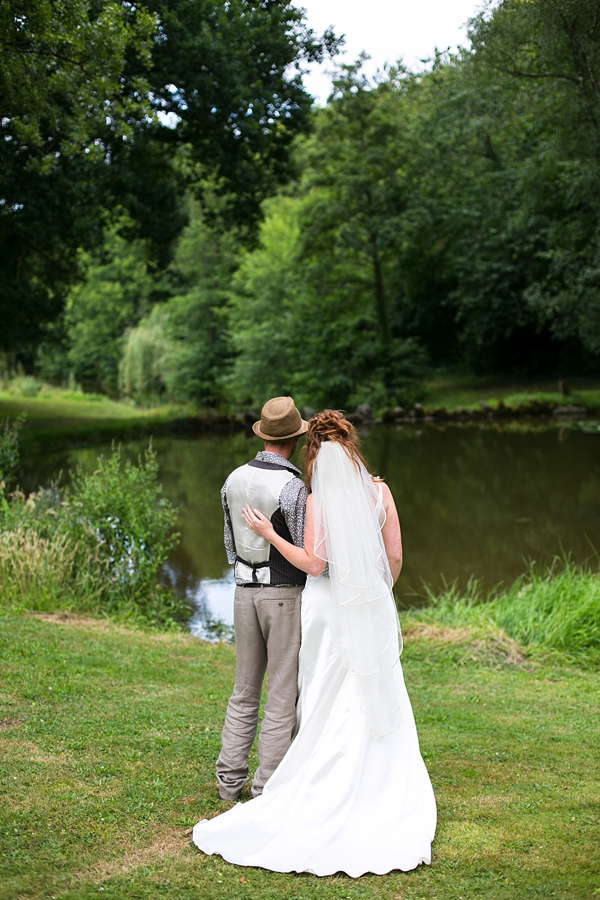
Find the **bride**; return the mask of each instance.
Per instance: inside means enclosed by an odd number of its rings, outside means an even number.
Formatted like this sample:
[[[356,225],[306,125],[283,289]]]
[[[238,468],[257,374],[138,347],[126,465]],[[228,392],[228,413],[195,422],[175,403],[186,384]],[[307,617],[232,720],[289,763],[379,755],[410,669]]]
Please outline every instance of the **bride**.
[[[270,541],[291,563],[309,574],[302,600],[302,640],[299,659],[299,691],[296,739],[259,796],[193,828],[193,842],[207,854],[217,853],[229,862],[283,872],[309,872],[323,877],[341,871],[355,878],[368,872],[382,874],[395,869],[409,870],[429,861],[436,824],[436,809],[432,786],[419,750],[418,737],[400,663],[401,638],[392,589],[402,564],[400,530],[393,498],[388,486],[368,475],[353,426],[337,411],[326,410],[310,419],[306,447],[306,476],[310,487],[304,548],[295,547],[276,534],[271,523],[260,511],[245,507],[246,524]]]

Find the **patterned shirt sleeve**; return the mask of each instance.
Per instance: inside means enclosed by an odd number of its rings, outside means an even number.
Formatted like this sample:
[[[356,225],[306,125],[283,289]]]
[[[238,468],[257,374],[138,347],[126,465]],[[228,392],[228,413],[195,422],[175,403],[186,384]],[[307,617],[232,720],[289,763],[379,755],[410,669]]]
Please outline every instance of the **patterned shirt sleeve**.
[[[221,499],[224,515],[224,543],[229,564],[234,565],[236,561],[236,553],[230,514],[226,495],[227,479],[221,489]]]
[[[294,544],[300,547],[304,547],[304,537],[306,518],[306,503],[309,491],[303,481],[298,477],[293,477],[283,488],[280,495],[280,507]]]

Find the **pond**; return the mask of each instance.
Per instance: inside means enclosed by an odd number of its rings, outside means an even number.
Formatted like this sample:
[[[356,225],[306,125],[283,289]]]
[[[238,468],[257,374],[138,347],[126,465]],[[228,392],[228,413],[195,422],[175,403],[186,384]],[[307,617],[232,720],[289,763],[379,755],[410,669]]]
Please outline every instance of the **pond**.
[[[463,587],[472,575],[488,587],[511,582],[526,570],[529,561],[548,565],[555,556],[567,553],[580,563],[595,556],[592,547],[600,549],[600,432],[565,426],[524,427],[523,423],[485,426],[406,426],[393,428],[378,426],[363,437],[363,447],[372,469],[386,479],[396,499],[403,532],[405,565],[395,590],[400,606],[422,605],[424,582],[436,589],[456,578]],[[198,635],[215,634],[214,622],[232,623],[233,583],[222,542],[223,524],[219,490],[229,471],[251,458],[263,446],[253,435],[241,434],[188,437],[161,437],[154,439],[165,493],[178,507],[181,541],[162,573],[162,580],[190,600],[197,611],[189,626]],[[34,490],[79,463],[92,472],[99,454],[110,452],[110,447],[97,445],[91,448],[73,448],[23,458],[21,481],[26,490]],[[148,444],[148,438],[123,443],[123,453],[134,460]]]

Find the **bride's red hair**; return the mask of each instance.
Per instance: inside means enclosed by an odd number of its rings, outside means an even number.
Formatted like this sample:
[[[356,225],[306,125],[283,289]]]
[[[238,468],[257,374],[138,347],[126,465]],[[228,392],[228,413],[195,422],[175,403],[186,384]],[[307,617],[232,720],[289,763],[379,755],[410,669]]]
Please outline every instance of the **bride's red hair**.
[[[305,481],[310,490],[313,465],[321,444],[326,441],[332,441],[340,443],[353,461],[360,461],[368,469],[367,463],[361,453],[359,437],[352,423],[344,417],[340,411],[327,409],[310,418],[306,442],[304,447],[305,465]]]

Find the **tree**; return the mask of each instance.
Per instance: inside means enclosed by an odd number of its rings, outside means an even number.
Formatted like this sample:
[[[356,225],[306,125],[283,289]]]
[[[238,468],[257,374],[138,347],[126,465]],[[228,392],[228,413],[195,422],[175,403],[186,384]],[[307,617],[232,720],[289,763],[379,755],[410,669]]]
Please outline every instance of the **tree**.
[[[173,242],[185,223],[182,203],[187,180],[211,177],[227,197],[233,189],[238,197],[227,207],[229,218],[251,224],[258,214],[260,201],[290,175],[290,144],[295,134],[308,128],[311,99],[301,86],[301,60],[318,58],[338,45],[330,32],[320,39],[304,25],[304,13],[290,4],[259,0],[151,0],[143,5],[121,0],[47,0],[25,5],[19,0],[6,0],[0,11],[0,93],[4,105],[0,125],[0,247],[3,319],[0,346],[22,359],[30,360],[43,323],[58,316],[68,287],[80,276],[75,262],[78,249],[89,250],[101,243],[103,228],[123,208],[137,226],[137,236],[149,240],[158,267],[169,263]]]
[[[537,277],[531,278],[525,296],[532,311],[557,339],[583,346],[591,358],[600,353],[600,231],[597,214],[600,197],[600,7],[596,0],[530,0],[526,3],[504,0],[491,16],[482,14],[473,21],[471,35],[475,54],[496,76],[512,83],[511,94],[519,96],[530,117],[535,117],[535,142],[530,165],[522,169],[527,172],[526,206],[545,225],[545,245],[537,250]]]
[[[595,277],[583,261],[595,252],[597,165],[590,158],[590,142],[572,143],[571,135],[563,134],[563,121],[570,120],[569,98],[548,79],[521,77],[496,69],[494,21],[509,5],[515,18],[537,3],[503,4],[484,21],[485,40],[474,37],[474,49],[450,58],[439,57],[426,75],[411,78],[404,95],[396,94],[397,116],[404,124],[409,142],[406,173],[407,201],[394,278],[406,332],[422,337],[437,366],[461,361],[478,372],[537,372],[584,371],[594,364],[593,311],[599,308],[590,283]]]
[[[392,345],[394,378],[393,395],[385,390],[378,353],[381,347],[373,298],[370,294],[370,267],[365,278],[364,263],[335,248],[324,258],[317,251],[314,257],[306,253],[306,222],[311,221],[318,192],[315,187],[304,197],[279,196],[265,203],[265,219],[260,231],[260,246],[244,258],[234,279],[229,319],[235,358],[228,386],[234,402],[259,404],[274,394],[292,394],[299,403],[318,406],[351,407],[362,401],[371,402],[378,408],[397,402],[411,403],[420,396],[423,354],[416,342],[396,339]]]
[[[231,301],[228,311],[228,322],[235,358],[232,373],[228,380],[229,393],[236,404],[263,403],[270,396],[293,394],[299,403],[307,402],[312,393],[314,373],[310,373],[308,380],[302,383],[307,367],[301,363],[312,349],[306,335],[305,307],[302,294],[302,278],[298,262],[298,240],[300,232],[298,217],[298,199],[279,195],[265,203],[264,220],[260,227],[258,247],[243,258],[233,281]]]
[[[145,0],[146,7],[159,17],[161,24],[148,74],[154,110],[170,117],[172,128],[163,128],[161,138],[172,144],[184,142],[204,173],[216,176],[218,187],[229,199],[219,213],[238,225],[258,220],[261,201],[294,174],[291,146],[295,135],[309,130],[312,99],[302,85],[302,63],[316,61],[337,52],[340,42],[329,28],[321,38],[305,24],[305,12],[288,0]],[[144,71],[134,66],[132,72]]]
[[[416,386],[426,358],[415,340],[406,343],[397,311],[399,303],[392,284],[407,197],[405,180],[407,143],[404,124],[396,115],[395,95],[404,93],[405,70],[397,67],[373,90],[360,72],[361,59],[354,66],[343,66],[334,84],[334,92],[326,109],[319,116],[314,137],[308,141],[305,152],[308,169],[304,182],[306,197],[302,225],[302,258],[308,270],[313,295],[322,297],[322,318],[329,320],[338,308],[346,323],[347,338],[345,371],[376,405],[415,401],[420,391]],[[356,393],[353,387],[344,402]]]
[[[109,139],[126,144],[131,138],[133,121],[142,121],[150,113],[147,82],[141,77],[129,78],[124,74],[128,57],[148,66],[156,19],[141,7],[131,15],[120,2],[93,3],[83,0],[65,3],[47,0],[25,5],[17,0],[7,0],[0,8],[0,95],[2,99],[2,117],[0,121],[0,276],[3,312],[0,345],[14,355],[31,360],[31,344],[39,336],[41,323],[58,316],[66,288],[77,277],[76,251],[100,240],[105,219],[104,211],[112,205],[107,176],[111,161]]]
[[[115,226],[108,231],[106,242],[100,254],[82,253],[81,265],[85,272],[85,280],[73,287],[67,296],[64,317],[64,325],[67,345],[66,364],[77,380],[86,387],[113,395],[117,393],[118,368],[122,350],[123,336],[126,330],[136,324],[149,307],[149,298],[156,286],[147,269],[148,256],[147,249],[142,241],[127,241]]]
[[[240,241],[237,231],[224,232],[210,227],[205,214],[197,202],[189,201],[188,208],[190,220],[179,241],[174,259],[163,280],[163,299],[156,303],[150,314],[128,333],[125,342],[120,374],[122,389],[129,395],[144,398],[166,392],[171,399],[192,401],[207,406],[216,406],[224,400],[224,384],[232,354],[226,319],[232,276],[238,264]],[[220,200],[212,196],[212,208],[218,207]]]
[[[521,129],[514,129],[516,99],[468,54],[451,60],[440,60],[426,76],[412,82],[405,98],[398,98],[397,116],[411,126],[406,180],[411,183],[395,275],[402,300],[402,318],[410,333],[423,337],[436,364],[450,364],[460,359],[477,371],[499,371],[528,366],[532,359],[531,345],[539,344],[541,330],[523,295],[541,265],[536,255],[544,247],[544,224],[526,203],[528,159],[536,142],[532,117],[520,110]]]
[[[496,72],[527,84],[528,97],[535,103],[537,92],[561,114],[551,122],[564,146],[568,146],[576,156],[587,155],[600,159],[600,8],[596,0],[503,0],[491,13],[482,10],[471,22],[470,36],[474,53]]]

